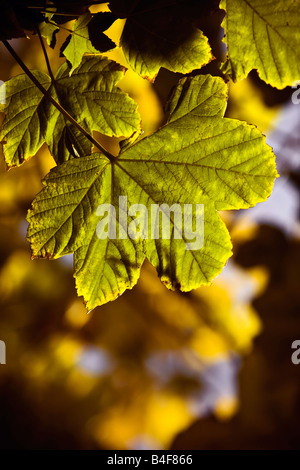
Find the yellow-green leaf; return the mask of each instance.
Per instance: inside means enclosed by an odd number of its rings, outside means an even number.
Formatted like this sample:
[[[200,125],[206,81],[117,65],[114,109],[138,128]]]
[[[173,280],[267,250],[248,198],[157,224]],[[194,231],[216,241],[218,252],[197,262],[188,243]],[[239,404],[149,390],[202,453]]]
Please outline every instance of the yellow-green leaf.
[[[53,83],[48,75],[41,72],[32,72],[52,97],[83,127],[90,133],[93,129],[109,136],[125,136],[129,137],[140,128],[140,119],[135,102],[125,93],[120,90],[116,85],[123,75],[123,68],[115,63],[105,58],[94,57],[84,57],[80,65],[73,74],[69,77],[69,68],[66,62],[58,69]],[[11,79],[6,83],[6,100],[5,111],[6,115],[0,133],[0,140],[5,142],[3,149],[5,158],[9,167],[18,166],[36,153],[43,143],[47,143],[53,156],[57,162],[62,162],[74,157],[88,155],[91,151],[91,143],[49,102],[26,75],[22,74]]]
[[[79,159],[71,160],[52,170],[46,179],[44,188],[36,198],[28,217],[29,223],[28,237],[35,257],[57,258],[68,253],[74,253],[75,278],[79,294],[83,295],[88,307],[93,308],[115,298],[136,283],[143,259],[147,257],[156,268],[160,277],[168,288],[179,288],[184,291],[208,284],[221,270],[231,253],[230,235],[216,210],[246,208],[266,199],[270,195],[276,175],[275,159],[271,149],[266,145],[264,136],[254,127],[242,122],[222,117],[226,108],[227,88],[222,79],[209,76],[199,76],[181,80],[169,104],[169,121],[155,133],[122,149],[117,159],[110,159],[99,153]],[[193,249],[187,248],[191,238],[187,237],[184,225],[181,238],[174,235],[181,231],[174,213],[169,212],[170,238],[154,237],[148,217],[140,221],[140,232],[146,234],[145,238],[128,236],[127,223],[137,222],[134,213],[129,213],[125,223],[122,215],[135,204],[139,204],[140,215],[144,207],[148,215],[156,204],[166,216],[173,203],[186,211],[186,204],[202,207],[201,220],[205,226],[199,225],[194,237],[199,237],[200,243]],[[98,207],[103,204],[110,204],[116,212],[116,232],[109,233],[107,238],[99,239],[97,229],[100,218]],[[121,195],[127,198],[125,205],[120,199]],[[198,221],[193,213],[193,223]]]
[[[228,52],[226,61],[222,68],[223,72],[227,74],[235,81],[245,78],[252,69],[257,69],[259,76],[267,83],[280,89],[293,84],[300,76],[300,0],[221,0],[220,7],[227,12],[222,24],[225,31],[225,41],[227,45]]]

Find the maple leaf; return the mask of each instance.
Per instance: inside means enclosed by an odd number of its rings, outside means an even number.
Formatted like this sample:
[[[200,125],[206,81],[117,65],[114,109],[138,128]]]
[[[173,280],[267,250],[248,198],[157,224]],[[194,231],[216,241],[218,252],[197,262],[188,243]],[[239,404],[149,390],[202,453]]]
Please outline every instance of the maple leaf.
[[[105,58],[95,57],[84,57],[80,65],[69,78],[70,69],[66,62],[60,67],[53,80],[46,74],[35,70],[33,74],[53,98],[88,132],[96,130],[109,136],[130,136],[140,128],[140,119],[135,102],[115,85],[122,79],[124,68]],[[55,106],[36,87],[27,75],[23,74],[10,79],[6,84],[6,102],[5,111],[6,115],[0,131],[0,140],[6,142],[3,147],[4,157],[9,167],[18,166],[35,154],[44,142],[48,144],[51,153],[57,162],[62,162],[76,156],[83,156],[90,153],[92,145],[89,140],[70,124]]]
[[[277,175],[274,156],[264,137],[256,128],[238,120],[223,118],[227,97],[227,88],[222,79],[206,75],[181,80],[169,104],[169,120],[163,127],[153,134],[125,147],[115,159],[110,159],[99,153],[69,161],[52,170],[45,180],[45,187],[36,197],[28,217],[29,223],[28,237],[34,257],[56,258],[69,253],[74,253],[75,276],[78,293],[83,295],[89,309],[114,299],[126,289],[132,287],[137,281],[143,260],[147,257],[156,268],[163,282],[171,289],[178,288],[185,291],[207,284],[220,272],[231,253],[231,243],[228,231],[216,210],[246,208],[266,199],[271,192],[274,181]],[[169,239],[153,238],[145,218],[143,223],[139,217],[140,233],[146,233],[146,237],[124,236],[124,221],[121,216],[134,204],[139,204],[151,211],[151,205],[202,204],[204,208],[204,236],[202,249],[187,249],[187,237],[176,238],[177,221],[171,212],[169,218],[172,235]],[[101,204],[109,204],[116,209],[116,232],[119,236],[110,235],[101,240],[97,234],[97,228],[100,219],[98,209]],[[125,205],[120,203],[120,196],[126,197]],[[131,223],[137,224],[131,213]]]
[[[292,0],[279,1],[275,2],[271,0],[222,0],[219,6],[227,12],[222,24],[225,31],[225,37],[224,41],[227,45],[228,55],[225,64],[223,64],[222,71],[230,76],[235,81],[245,78],[252,69],[257,69],[259,76],[267,83],[280,89],[291,85],[300,78],[300,2]]]

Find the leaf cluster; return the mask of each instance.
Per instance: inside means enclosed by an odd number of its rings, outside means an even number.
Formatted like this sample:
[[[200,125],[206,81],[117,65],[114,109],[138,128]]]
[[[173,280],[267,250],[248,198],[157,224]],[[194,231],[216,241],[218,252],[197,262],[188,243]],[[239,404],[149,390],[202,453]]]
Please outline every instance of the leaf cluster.
[[[270,196],[276,176],[275,157],[260,131],[251,125],[224,117],[227,103],[227,81],[244,79],[252,69],[256,69],[263,80],[278,88],[290,86],[299,75],[300,17],[298,1],[229,0],[216,1],[176,0],[110,0],[109,11],[92,12],[91,5],[101,7],[104,2],[75,1],[23,2],[24,14],[18,10],[18,1],[3,2],[8,21],[2,30],[1,40],[24,35],[28,29],[40,36],[49,72],[30,71],[24,66],[25,74],[13,78],[6,83],[5,117],[0,134],[8,167],[20,165],[31,157],[46,143],[57,165],[45,179],[44,188],[35,199],[28,217],[29,223],[28,237],[34,257],[56,258],[74,252],[74,267],[77,288],[90,309],[114,299],[137,282],[143,260],[148,257],[167,288],[187,291],[209,283],[222,269],[231,252],[231,241],[227,228],[217,212],[221,210],[248,208]],[[152,204],[204,204],[204,245],[199,251],[186,251],[186,240],[172,237],[168,240],[147,238],[99,240],[96,233],[98,221],[97,208],[100,204],[112,204],[121,215],[120,196],[127,196],[128,205],[141,204],[150,209]],[[129,67],[140,76],[154,82],[162,67],[182,75],[167,104],[164,125],[150,136],[142,137],[141,121],[135,101],[117,87],[125,69],[102,55],[117,47],[121,47]],[[209,39],[198,26],[222,12],[227,54],[222,63],[217,64]],[[67,58],[56,74],[52,72],[42,36],[46,38],[48,45],[56,50],[56,35],[60,29],[68,30],[67,38],[58,52]],[[117,158],[110,154],[95,138],[94,131],[124,139]],[[119,43],[109,35],[108,29],[119,19],[125,20]],[[209,75],[204,67],[214,60],[219,77]],[[178,228],[172,215],[170,222],[173,236]],[[140,221],[140,231],[147,230]]]

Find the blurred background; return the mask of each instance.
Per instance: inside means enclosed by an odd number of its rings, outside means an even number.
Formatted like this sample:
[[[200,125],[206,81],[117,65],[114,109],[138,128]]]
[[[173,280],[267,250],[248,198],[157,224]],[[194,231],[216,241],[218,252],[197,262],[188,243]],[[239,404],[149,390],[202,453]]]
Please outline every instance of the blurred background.
[[[0,365],[0,449],[300,449],[300,367],[291,363],[292,342],[300,338],[300,106],[291,102],[292,89],[276,90],[267,85],[253,72],[246,80],[230,85],[227,115],[254,124],[267,135],[267,142],[274,148],[280,178],[276,181],[273,194],[266,202],[246,211],[235,211],[221,213],[232,235],[234,255],[212,286],[186,293],[168,291],[160,282],[154,269],[146,261],[138,285],[115,301],[96,309],[88,315],[81,299],[77,297],[72,276],[72,256],[55,261],[31,260],[29,246],[26,240],[26,213],[35,195],[41,188],[41,180],[55,164],[45,145],[31,160],[20,167],[6,172],[2,154],[0,165],[0,339],[6,343],[6,365]],[[119,85],[138,103],[145,133],[152,133],[164,121],[164,105],[180,76],[162,69],[153,85],[128,70]],[[10,41],[29,68],[46,70],[38,38]],[[6,80],[22,71],[0,44],[0,80]],[[200,26],[210,38],[215,58],[224,54],[216,26],[222,18],[215,18],[212,23]],[[103,144],[112,152],[118,153],[118,140],[98,135]],[[118,20],[107,33],[115,39],[120,35],[122,21]],[[121,49],[105,55],[126,65]],[[63,60],[48,48],[54,71]],[[218,74],[215,60],[200,73]],[[62,29],[56,38],[61,45],[68,34]]]

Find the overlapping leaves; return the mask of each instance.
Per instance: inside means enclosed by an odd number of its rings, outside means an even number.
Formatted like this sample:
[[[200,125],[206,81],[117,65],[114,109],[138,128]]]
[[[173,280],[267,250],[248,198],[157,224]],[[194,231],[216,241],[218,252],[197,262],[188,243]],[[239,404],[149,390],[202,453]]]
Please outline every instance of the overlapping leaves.
[[[195,19],[205,10],[203,2],[175,0],[151,0],[130,1],[125,4],[117,0],[111,0],[110,5],[111,10],[117,15],[127,18],[120,43],[128,63],[138,74],[151,80],[155,78],[160,68],[163,67],[174,72],[187,73],[208,63],[213,58],[208,40],[204,35],[194,24]]]
[[[78,20],[74,22],[72,33],[67,38],[61,49],[62,52],[72,66],[70,72],[71,74],[80,63],[81,63],[82,57],[85,53],[95,54],[99,52],[99,51],[104,52],[117,46],[102,32],[98,30],[95,39],[88,27],[97,21],[97,17],[92,18],[91,13],[86,13],[78,18]],[[99,13],[100,17],[105,17],[109,13]],[[98,47],[96,48],[92,45],[94,44]],[[90,40],[93,39],[93,43]]]
[[[183,79],[177,88],[169,105],[169,122],[152,135],[124,148],[114,161],[99,153],[66,162],[51,171],[46,179],[44,188],[36,198],[28,218],[30,223],[28,233],[34,257],[56,258],[69,253],[74,253],[75,276],[78,293],[83,295],[89,309],[115,298],[136,283],[143,260],[147,257],[156,268],[163,282],[170,288],[179,288],[184,291],[209,283],[221,270],[231,253],[230,235],[216,210],[246,208],[266,199],[271,192],[274,180],[277,175],[273,153],[265,143],[265,138],[257,129],[243,122],[223,118],[226,105],[226,86],[221,79],[208,76],[199,76],[192,79]],[[174,218],[171,218],[172,235],[169,240],[110,237],[100,240],[95,232],[100,219],[97,209],[100,204],[112,204],[117,210],[117,233],[124,228],[120,217],[125,208],[119,206],[119,196],[127,196],[127,205],[142,204],[150,210],[151,204],[204,204],[204,246],[198,250],[187,250],[185,238],[175,239],[173,235],[176,229]]]
[[[79,63],[84,52],[104,52],[116,46],[104,33],[117,18],[126,18],[126,23],[122,33],[120,42],[125,56],[132,69],[142,76],[154,80],[160,68],[164,67],[174,72],[179,72],[184,74],[201,67],[213,59],[208,40],[204,35],[194,24],[198,17],[207,15],[217,2],[206,2],[198,0],[189,0],[189,2],[182,0],[129,0],[125,2],[117,0],[110,0],[109,5],[111,12],[99,13],[92,18],[88,13],[82,16],[74,23],[73,32],[67,39],[66,43],[63,47],[63,53],[75,68]]]
[[[38,71],[33,72],[35,76],[52,97],[88,132],[96,130],[110,136],[131,136],[139,127],[140,120],[135,102],[119,89],[116,85],[123,75],[123,68],[105,58],[93,57],[84,57],[80,65],[69,78],[69,68],[66,62],[57,71],[54,81],[46,74]],[[6,84],[6,116],[0,132],[0,140],[4,142],[4,156],[9,167],[17,166],[35,154],[44,142],[48,144],[51,153],[58,163],[77,156],[83,156],[90,153],[92,145],[89,140],[67,121],[57,108],[43,95],[26,75],[22,74],[9,80]]]

